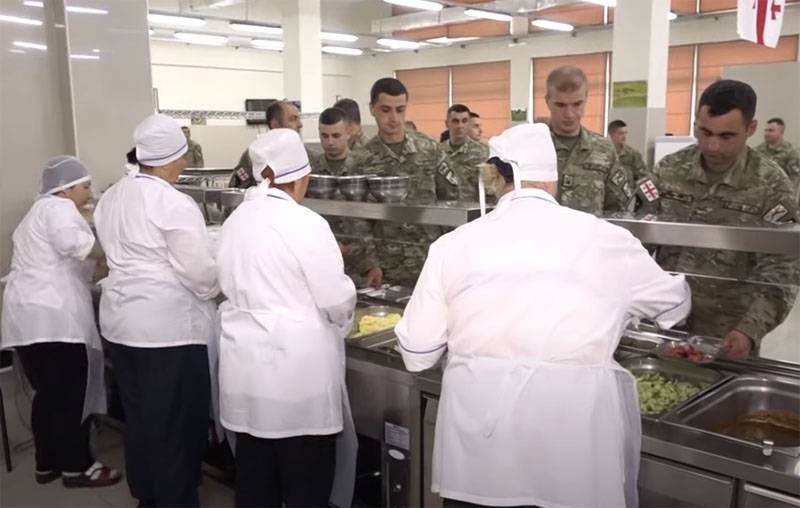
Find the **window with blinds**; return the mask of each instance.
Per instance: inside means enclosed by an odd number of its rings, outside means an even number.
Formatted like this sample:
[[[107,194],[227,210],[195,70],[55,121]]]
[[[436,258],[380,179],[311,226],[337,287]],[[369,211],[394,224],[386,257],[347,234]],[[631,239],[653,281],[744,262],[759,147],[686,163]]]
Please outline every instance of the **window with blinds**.
[[[450,71],[448,67],[436,67],[420,69],[396,71],[396,76],[406,87],[409,93],[409,99],[406,119],[414,122],[418,130],[431,136],[438,141],[440,133],[445,129],[445,121],[446,111],[449,106],[450,86]]]
[[[502,133],[510,124],[510,62],[506,61],[456,66],[451,68],[452,76],[452,103],[461,103],[480,115],[482,120],[483,137],[487,139],[492,136]]]
[[[536,121],[543,121],[548,118],[550,114],[545,99],[546,91],[546,79],[550,72],[563,65],[573,65],[582,69],[587,76],[589,87],[586,108],[581,124],[587,129],[600,133],[604,132],[605,119],[606,74],[607,53],[592,53],[588,54],[533,59],[533,116]]]
[[[694,67],[694,45],[687,46],[677,46],[669,48],[668,59],[667,92],[666,99],[666,121],[665,132],[675,135],[688,135],[691,131],[692,90]]]

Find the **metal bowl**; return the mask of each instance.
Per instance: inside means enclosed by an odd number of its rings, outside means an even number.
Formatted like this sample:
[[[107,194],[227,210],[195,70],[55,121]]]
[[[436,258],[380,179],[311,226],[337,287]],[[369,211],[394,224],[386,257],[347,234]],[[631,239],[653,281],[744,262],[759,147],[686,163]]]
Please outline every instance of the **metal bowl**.
[[[370,192],[379,202],[399,202],[405,200],[409,191],[409,176],[404,175],[398,176],[377,176],[368,178],[368,184]]]
[[[365,201],[369,190],[368,183],[368,179],[376,175],[354,175],[352,176],[342,176],[338,177],[338,186],[339,190],[346,200],[353,201]]]
[[[310,197],[320,199],[333,199],[336,193],[338,185],[338,177],[331,175],[323,175],[311,174],[307,194]]]

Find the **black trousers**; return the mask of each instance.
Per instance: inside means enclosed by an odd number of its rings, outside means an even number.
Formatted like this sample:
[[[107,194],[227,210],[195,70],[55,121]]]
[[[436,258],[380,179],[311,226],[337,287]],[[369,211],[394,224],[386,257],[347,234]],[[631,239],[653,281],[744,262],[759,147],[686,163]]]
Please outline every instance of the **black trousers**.
[[[275,507],[328,507],[333,482],[335,465],[335,447],[336,435],[318,436],[302,436],[280,439],[262,439],[243,433],[238,433],[236,441],[236,473],[235,506],[248,508]]]
[[[114,373],[119,389],[125,420],[126,475],[131,494],[142,502],[153,506],[186,507],[199,507],[198,490],[202,460],[206,447],[210,400],[210,383],[207,350],[205,346],[195,345],[161,348],[139,348],[109,343]]]
[[[94,462],[90,449],[90,421],[82,421],[88,366],[85,344],[52,342],[16,347],[25,375],[35,391],[32,407],[31,421],[35,447],[36,471],[55,471],[77,473],[86,471]]]

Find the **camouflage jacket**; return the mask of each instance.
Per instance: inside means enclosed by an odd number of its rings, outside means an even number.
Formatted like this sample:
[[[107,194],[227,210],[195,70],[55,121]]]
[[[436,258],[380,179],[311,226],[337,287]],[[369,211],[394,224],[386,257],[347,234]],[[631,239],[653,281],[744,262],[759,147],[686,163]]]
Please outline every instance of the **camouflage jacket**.
[[[248,149],[245,149],[231,175],[228,186],[234,188],[241,188],[245,189],[256,185],[255,179],[253,178],[252,167],[252,163],[249,154]],[[306,147],[307,154],[311,163],[317,155]]]
[[[479,165],[486,162],[489,156],[489,151],[487,146],[468,138],[465,143],[457,147],[451,144],[451,140],[444,141],[439,145],[447,158],[449,170],[442,182],[440,199],[467,202],[478,202],[478,187]]]
[[[784,141],[775,148],[770,147],[766,142],[756,147],[756,150],[765,155],[779,165],[784,171],[788,175],[794,186],[795,192],[800,193],[800,150],[794,148],[791,143]]]
[[[362,219],[343,217],[327,216],[325,217],[338,241],[348,247],[344,257],[346,273],[356,282],[357,286],[363,286],[363,278],[368,270],[379,265],[376,255],[376,250],[373,232],[375,226],[373,221]],[[361,166],[358,160],[358,155],[350,152],[343,162],[328,160],[324,154],[313,155],[310,160],[313,174],[345,176],[363,174],[360,170]],[[339,193],[335,199],[345,199]]]
[[[193,140],[188,140],[188,149],[184,157],[187,161],[187,167],[192,168],[200,168],[204,167],[204,162],[202,150],[201,145]]]
[[[368,141],[367,137],[362,133],[360,133],[350,141],[350,145],[349,147],[351,152],[362,151],[366,145]]]
[[[558,200],[564,206],[601,216],[604,211],[620,211],[628,209],[633,193],[632,183],[620,163],[615,147],[611,141],[581,127],[580,138],[572,150],[559,141],[554,132],[552,136],[558,159],[559,191]]]
[[[629,145],[625,145],[621,151],[618,151],[618,155],[620,162],[626,173],[630,182],[634,184],[640,179],[651,175],[647,169],[642,156],[638,151]]]
[[[435,140],[421,133],[407,131],[403,147],[399,154],[394,153],[377,135],[368,142],[360,154],[364,173],[372,173],[383,176],[409,175],[409,191],[406,201],[412,203],[427,204],[434,203],[437,198],[437,191],[449,170],[445,155]],[[428,248],[433,241],[440,236],[442,229],[437,226],[427,226],[385,221],[381,221],[376,224],[376,236],[379,240],[378,245],[379,264],[383,268],[385,279],[390,283],[413,287],[426,257]]]
[[[784,320],[794,303],[797,287],[756,284],[741,281],[751,281],[797,285],[797,260],[780,255],[681,247],[663,247],[659,254],[659,263],[668,270],[697,275],[738,279],[734,281],[695,277],[688,278],[693,292],[693,307],[688,323],[694,332],[722,337],[735,328],[750,336],[758,347],[762,338]],[[788,178],[773,162],[749,148],[741,159],[716,183],[710,183],[701,164],[701,153],[696,143],[660,160],[654,172],[661,196],[660,214],[687,222],[765,226],[795,222],[797,210]]]

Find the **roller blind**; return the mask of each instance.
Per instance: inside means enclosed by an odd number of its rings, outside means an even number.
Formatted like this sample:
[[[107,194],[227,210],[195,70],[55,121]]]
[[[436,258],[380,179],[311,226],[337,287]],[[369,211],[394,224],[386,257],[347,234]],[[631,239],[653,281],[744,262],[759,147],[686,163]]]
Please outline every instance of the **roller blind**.
[[[444,130],[446,111],[449,106],[449,93],[450,71],[448,67],[437,67],[431,68],[396,71],[396,76],[406,87],[409,93],[409,101],[406,118],[414,122],[418,130],[431,136],[438,141],[440,133]]]
[[[666,132],[676,135],[688,135],[691,131],[692,87],[694,45],[687,46],[677,46],[669,48],[666,106]]]
[[[604,133],[605,111],[606,69],[606,53],[593,53],[589,54],[542,58],[533,59],[533,91],[534,106],[533,117],[538,120],[543,120],[550,115],[545,99],[547,77],[551,71],[562,65],[573,65],[582,69],[587,76],[589,87],[586,108],[582,121],[583,126],[598,133]]]
[[[452,76],[452,97],[453,103],[462,103],[482,117],[483,135],[485,139],[500,133],[510,125],[510,62],[506,61],[455,66],[451,68]]]

